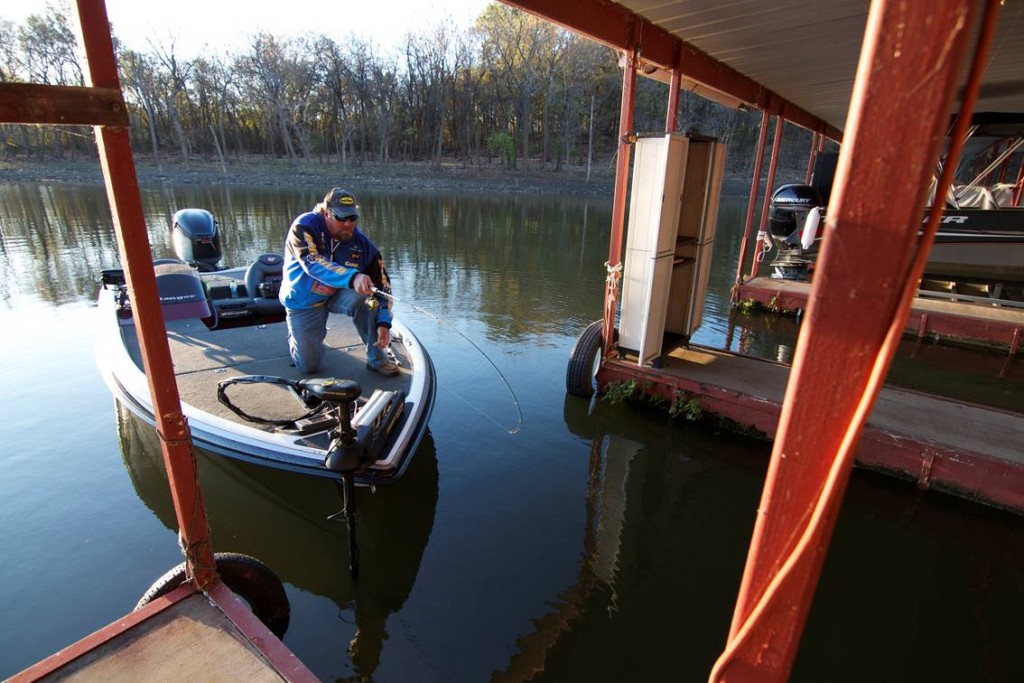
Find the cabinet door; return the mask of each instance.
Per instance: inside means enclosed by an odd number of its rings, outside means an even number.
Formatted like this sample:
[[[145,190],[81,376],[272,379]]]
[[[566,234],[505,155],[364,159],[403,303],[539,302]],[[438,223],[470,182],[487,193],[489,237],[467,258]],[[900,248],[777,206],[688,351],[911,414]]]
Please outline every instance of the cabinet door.
[[[651,252],[658,252],[665,183],[665,173],[668,151],[667,141],[663,138],[639,138],[635,146],[627,234],[627,249]]]

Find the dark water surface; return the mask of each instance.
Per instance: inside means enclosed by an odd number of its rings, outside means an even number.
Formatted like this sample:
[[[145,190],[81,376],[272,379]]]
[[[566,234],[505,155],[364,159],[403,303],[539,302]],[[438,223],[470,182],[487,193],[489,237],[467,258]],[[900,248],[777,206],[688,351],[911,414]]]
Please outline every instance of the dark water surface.
[[[404,479],[392,487],[359,493],[362,570],[357,586],[348,577],[345,525],[325,521],[341,504],[333,484],[201,455],[200,466],[215,549],[257,555],[284,579],[293,612],[285,642],[320,678],[389,681],[704,681],[726,637],[770,449],[765,443],[699,429],[645,408],[586,403],[563,395],[567,356],[577,333],[600,314],[611,202],[570,198],[358,192],[363,206],[363,224],[385,252],[397,295],[445,320],[473,342],[407,305],[395,308],[427,346],[437,366],[440,386],[430,432]],[[127,613],[155,579],[181,560],[167,484],[153,431],[116,406],[93,364],[98,270],[119,264],[105,196],[100,186],[0,185],[0,407],[0,634],[0,677],[9,675]],[[852,479],[793,673],[794,681],[1024,681],[1020,619],[1024,609],[1024,520],[858,470]],[[169,216],[177,207],[198,206],[214,210],[223,229],[226,264],[239,264],[279,247],[290,217],[311,207],[323,190],[171,187],[144,188],[143,199],[155,256],[170,256]],[[706,320],[696,342],[784,360],[796,337],[792,321],[759,317],[730,321],[728,301],[744,206],[724,203]],[[1019,409],[1021,369],[997,355],[927,347],[907,349],[900,382]]]

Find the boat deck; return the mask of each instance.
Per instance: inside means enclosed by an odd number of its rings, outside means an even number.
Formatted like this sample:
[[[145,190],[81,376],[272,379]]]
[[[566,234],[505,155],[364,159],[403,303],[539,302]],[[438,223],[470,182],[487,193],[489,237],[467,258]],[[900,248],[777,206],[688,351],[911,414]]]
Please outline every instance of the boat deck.
[[[63,680],[116,682],[188,680],[315,681],[316,677],[276,638],[257,620],[243,603],[221,584],[207,594],[197,593],[191,584],[187,584],[8,679],[14,683]]]
[[[366,397],[376,388],[409,391],[412,381],[411,362],[404,346],[396,341],[391,347],[401,366],[401,373],[391,378],[367,369],[365,348],[348,316],[332,314],[329,318],[325,353],[319,369],[315,374],[300,373],[292,364],[288,349],[286,324],[282,322],[235,328],[210,330],[198,319],[176,320],[167,322],[168,339],[181,401],[218,417],[249,426],[259,426],[243,420],[217,400],[217,384],[224,379],[246,375],[265,375],[297,380],[315,377],[356,380]],[[304,406],[283,386],[266,384],[236,385],[229,390],[229,398],[248,414],[272,419],[293,419],[305,412]],[[128,325],[123,328],[127,346],[134,361],[141,367],[141,358],[134,326]]]
[[[964,341],[992,344],[1010,348],[1011,353],[1015,352],[1024,333],[1024,308],[994,305],[989,303],[947,301],[933,298],[917,297],[913,303],[912,310],[907,322],[907,331],[922,337],[930,335]],[[809,282],[768,278],[759,276],[748,280],[739,285],[740,300],[753,300],[772,310],[793,310],[806,308],[811,286]]]
[[[885,386],[867,422],[857,452],[857,464],[916,481],[920,487],[945,490],[1024,512],[1024,455],[1019,444],[1024,428],[1024,415],[946,399],[908,390]],[[605,363],[600,375],[601,383],[634,379],[650,381],[657,392],[672,401],[677,391],[687,392],[699,401],[702,409],[772,436],[776,432],[790,370],[788,365],[695,346],[676,349],[662,357],[662,368],[638,367],[635,357],[625,357]]]

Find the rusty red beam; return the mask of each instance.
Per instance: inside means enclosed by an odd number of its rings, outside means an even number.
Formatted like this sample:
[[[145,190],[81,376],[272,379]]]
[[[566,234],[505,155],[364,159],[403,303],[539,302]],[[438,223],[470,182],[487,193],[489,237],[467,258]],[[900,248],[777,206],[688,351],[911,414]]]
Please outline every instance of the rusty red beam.
[[[667,70],[679,62],[685,77],[709,86],[741,101],[781,116],[798,125],[840,141],[844,133],[802,108],[766,88],[761,84],[719,61],[621,5],[605,0],[501,0],[506,4],[534,14],[614,48],[627,51],[633,49],[632,37],[637,36],[643,60]]]
[[[970,0],[876,0],[871,6],[821,253],[782,409],[779,426],[726,649],[712,670],[712,682],[785,681],[790,673],[848,479],[854,451],[895,348],[890,331],[905,318],[905,296],[930,174],[946,131],[976,4]],[[896,206],[882,198],[894,196],[906,198]],[[891,144],[893,132],[899,131],[900,145]],[[877,244],[890,247],[880,254]]]
[[[771,155],[766,183],[766,189],[762,204],[762,208],[759,223],[758,238],[755,247],[751,269],[751,276],[756,278],[759,268],[760,260],[764,247],[765,228],[767,224],[771,196],[773,190],[778,161],[781,150],[781,145],[785,122],[783,118],[777,116]]]
[[[818,150],[818,143],[820,135],[819,133],[815,132],[812,137],[807,167],[805,175],[805,184],[810,184],[813,174],[813,169]]]
[[[633,116],[637,55],[635,49],[627,52],[623,78],[620,108],[619,137],[613,195],[612,220],[603,313],[602,336],[602,358],[610,353],[614,336],[614,319],[616,307],[618,284],[621,274],[621,262],[622,238],[624,231],[626,199],[633,132]]]
[[[678,110],[680,90],[681,74],[681,68],[677,65],[672,69],[669,87],[665,129],[667,133],[674,132],[677,128],[678,120]]]
[[[755,153],[754,165],[745,221],[745,225],[739,253],[736,273],[735,284],[739,285],[743,280],[743,269],[745,261],[745,256],[752,228],[755,209],[760,185],[760,181],[764,152],[767,139],[767,132],[770,115],[768,111],[764,110],[761,118],[759,136]],[[733,301],[737,300],[738,292],[735,285],[732,293]]]
[[[0,83],[0,121],[23,124],[128,126],[128,115],[120,90],[109,88],[96,88],[18,83]]]
[[[1021,206],[1022,191],[1024,191],[1024,160],[1023,158],[1018,173],[1013,198],[1013,206]]]
[[[97,126],[95,130],[115,230],[133,307],[134,321],[139,338],[144,368],[152,398],[155,419],[168,476],[181,539],[190,573],[202,589],[218,581],[191,439],[181,406],[156,285],[155,276],[128,131],[125,127]],[[87,64],[88,77],[92,86],[121,91],[104,0],[77,0]]]

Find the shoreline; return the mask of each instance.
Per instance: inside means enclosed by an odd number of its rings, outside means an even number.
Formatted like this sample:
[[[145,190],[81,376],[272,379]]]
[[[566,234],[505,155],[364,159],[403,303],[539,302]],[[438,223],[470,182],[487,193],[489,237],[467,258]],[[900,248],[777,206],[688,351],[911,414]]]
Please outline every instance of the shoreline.
[[[605,170],[593,172],[589,182],[583,170],[507,170],[497,163],[472,166],[456,162],[440,164],[395,162],[387,164],[368,163],[350,164],[344,169],[340,163],[290,163],[279,161],[231,161],[223,169],[219,161],[195,160],[187,164],[165,162],[159,166],[147,159],[135,159],[136,174],[140,185],[168,183],[185,185],[272,186],[311,186],[328,188],[342,185],[370,189],[484,192],[528,194],[612,195],[613,173]],[[50,183],[103,184],[100,161],[92,159],[72,160],[21,160],[0,162],[0,183]]]
[[[507,170],[499,163],[464,165],[460,162],[445,162],[438,167],[429,162],[351,163],[344,167],[338,162],[289,163],[281,160],[232,160],[222,169],[220,162],[200,159],[188,163],[168,162],[158,165],[147,158],[135,158],[135,168],[139,184],[214,185],[271,187],[276,186],[311,186],[317,189],[341,186],[377,190],[448,191],[517,194],[556,194],[572,196],[603,196],[611,200],[614,186],[614,166],[604,162],[594,167],[589,182],[584,169],[573,167],[559,171],[547,169]],[[100,163],[95,159],[57,160],[0,160],[0,183],[60,183],[101,185],[103,181]],[[750,179],[727,173],[722,187],[722,196],[747,196]]]

